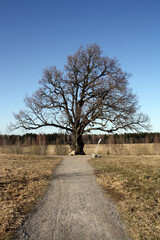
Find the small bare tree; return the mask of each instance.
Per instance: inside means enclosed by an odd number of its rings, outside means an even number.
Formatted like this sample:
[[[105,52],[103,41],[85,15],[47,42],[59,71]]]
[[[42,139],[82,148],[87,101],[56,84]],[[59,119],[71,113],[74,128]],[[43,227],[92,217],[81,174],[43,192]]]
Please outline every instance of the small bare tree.
[[[12,129],[23,128],[27,130],[36,129],[48,126],[53,126],[71,133],[72,137],[72,149],[75,150],[76,154],[84,154],[83,148],[84,144],[82,140],[82,135],[93,130],[98,130],[110,133],[113,133],[121,129],[128,130],[136,130],[148,127],[148,117],[140,112],[139,109],[136,96],[128,86],[129,73],[123,72],[116,59],[112,59],[107,56],[103,56],[100,47],[96,44],[91,44],[84,48],[82,47],[73,55],[68,56],[67,64],[64,67],[64,71],[60,71],[54,66],[51,67],[44,70],[42,79],[39,81],[40,87],[31,97],[25,96],[25,103],[28,110],[22,111],[14,115],[17,121],[16,124],[12,125]]]

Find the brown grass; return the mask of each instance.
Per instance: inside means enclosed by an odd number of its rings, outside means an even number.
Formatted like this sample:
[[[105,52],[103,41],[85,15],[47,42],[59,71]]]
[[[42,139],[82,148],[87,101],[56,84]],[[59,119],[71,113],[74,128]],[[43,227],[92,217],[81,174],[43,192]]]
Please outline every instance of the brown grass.
[[[114,200],[118,206],[118,207],[123,219],[126,223],[128,227],[131,237],[136,240],[142,239],[145,240],[156,240],[160,239],[160,156],[107,156],[109,157],[99,158],[91,160],[91,163],[94,167],[97,178],[98,183],[105,189],[107,195],[110,195]]]
[[[21,224],[24,219],[25,214],[33,209],[34,205],[42,196],[45,192],[48,185],[48,182],[51,178],[53,174],[53,171],[57,165],[60,161],[60,158],[50,158],[37,156],[17,155],[2,154],[0,157],[0,239],[3,240],[11,239],[13,235],[15,229]]]
[[[160,144],[158,143],[153,143],[149,144],[100,144],[98,150],[98,154],[101,155],[160,155]],[[46,154],[50,155],[55,154],[67,155],[70,151],[71,152],[69,145],[57,145],[59,146],[53,145],[48,145],[47,148]],[[84,152],[89,155],[94,154],[97,146],[97,144],[85,144],[84,148]],[[56,151],[59,150],[60,148],[60,151]]]
[[[160,155],[160,144],[158,143],[149,143],[145,144],[100,144],[98,150],[98,154],[101,155]],[[86,146],[85,144],[84,150],[86,154],[91,154],[95,153],[95,150],[97,145],[95,144],[87,144]]]
[[[145,144],[100,144],[98,150],[98,154],[101,155],[160,155],[160,143],[147,143]],[[0,146],[0,153],[7,154],[17,154],[38,155],[67,155],[71,152],[70,145],[60,144],[58,145],[41,145],[43,146],[38,145],[24,146],[22,145]],[[84,148],[84,152],[89,155],[94,154],[96,149],[97,145],[98,144],[85,144]]]

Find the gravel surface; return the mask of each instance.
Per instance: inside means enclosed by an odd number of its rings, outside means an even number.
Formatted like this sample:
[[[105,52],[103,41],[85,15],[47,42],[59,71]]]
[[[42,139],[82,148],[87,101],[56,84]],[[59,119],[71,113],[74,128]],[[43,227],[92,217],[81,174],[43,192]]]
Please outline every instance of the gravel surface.
[[[120,221],[117,210],[111,201],[104,196],[101,188],[97,185],[93,169],[88,162],[91,156],[68,156],[63,158],[62,162],[57,169],[50,186],[45,196],[37,207],[36,211],[29,216],[20,228],[17,235],[16,240],[83,240],[125,240],[129,239],[125,233],[124,227]]]

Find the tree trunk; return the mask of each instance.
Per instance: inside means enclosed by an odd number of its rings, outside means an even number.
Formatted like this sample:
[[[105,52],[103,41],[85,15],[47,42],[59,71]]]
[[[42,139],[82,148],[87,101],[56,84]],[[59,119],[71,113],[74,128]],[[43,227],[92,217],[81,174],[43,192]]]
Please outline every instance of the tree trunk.
[[[77,134],[72,134],[71,140],[71,144],[70,144],[72,151],[75,151],[75,155],[85,155],[84,150],[83,152],[84,144],[84,143],[82,139],[82,134],[81,134],[75,133]]]

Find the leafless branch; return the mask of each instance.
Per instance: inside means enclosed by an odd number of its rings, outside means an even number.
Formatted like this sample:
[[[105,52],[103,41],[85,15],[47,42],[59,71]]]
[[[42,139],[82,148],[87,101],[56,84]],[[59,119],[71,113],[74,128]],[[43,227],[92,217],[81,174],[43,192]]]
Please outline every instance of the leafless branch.
[[[48,68],[44,70],[42,79],[40,81],[40,87],[31,97],[25,96],[25,104],[28,110],[26,111],[21,111],[17,114],[14,115],[17,122],[13,125],[12,123],[12,129],[23,128],[28,130],[35,129],[46,126],[52,126],[69,131],[77,137],[81,138],[82,134],[95,130],[105,131],[110,133],[115,132],[121,129],[130,130],[148,129],[149,125],[147,116],[140,112],[136,96],[128,86],[128,79],[130,75],[122,70],[117,60],[109,58],[108,56],[102,56],[102,52],[100,48],[97,44],[92,44],[84,48],[80,48],[74,55],[68,56],[68,60],[63,72],[58,70],[55,66]]]

